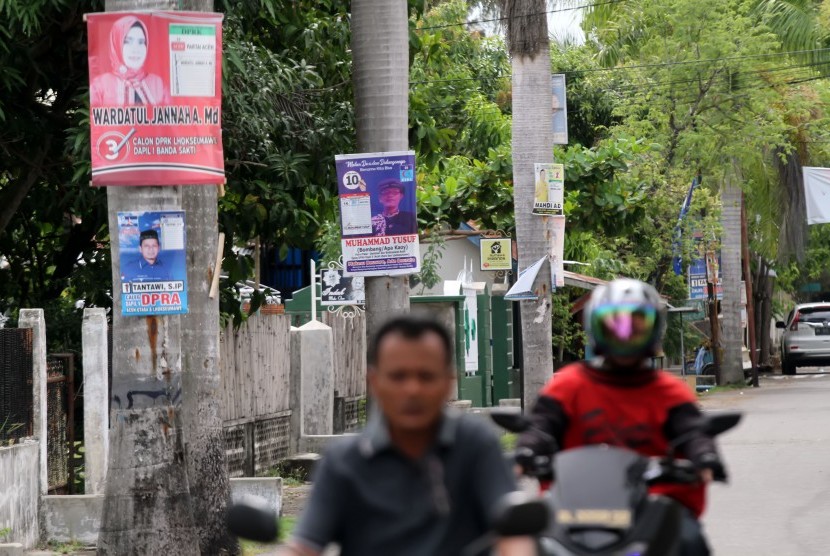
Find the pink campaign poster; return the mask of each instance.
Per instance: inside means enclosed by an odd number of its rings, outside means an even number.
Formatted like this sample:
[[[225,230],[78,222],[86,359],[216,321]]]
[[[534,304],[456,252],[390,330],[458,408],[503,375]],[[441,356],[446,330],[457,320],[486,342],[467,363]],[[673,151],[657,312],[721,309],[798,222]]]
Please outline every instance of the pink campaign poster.
[[[221,84],[222,14],[194,12],[114,12],[88,14],[92,183],[98,186],[121,185],[225,184],[221,128]]]

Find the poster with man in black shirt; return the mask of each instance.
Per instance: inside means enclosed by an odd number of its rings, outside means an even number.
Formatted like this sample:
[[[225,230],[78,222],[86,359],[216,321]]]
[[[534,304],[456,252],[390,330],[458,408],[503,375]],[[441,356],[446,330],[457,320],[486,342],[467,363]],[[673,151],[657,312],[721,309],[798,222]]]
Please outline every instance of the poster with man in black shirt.
[[[420,271],[420,255],[417,230],[416,201],[415,156],[413,151],[340,155],[335,157],[337,170],[341,220],[341,241],[345,276],[406,275]]]

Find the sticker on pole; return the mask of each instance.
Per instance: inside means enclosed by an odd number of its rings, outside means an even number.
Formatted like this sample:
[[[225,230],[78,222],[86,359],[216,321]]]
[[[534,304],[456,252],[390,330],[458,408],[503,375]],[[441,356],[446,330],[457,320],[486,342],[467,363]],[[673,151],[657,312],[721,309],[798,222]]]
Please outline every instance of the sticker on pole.
[[[123,316],[142,316],[180,314],[187,313],[187,284],[185,250],[185,215],[183,211],[149,211],[145,212],[119,212],[117,216],[120,271],[120,283],[121,310]]]
[[[481,267],[481,271],[506,270],[512,270],[512,240],[509,238],[495,238],[497,239],[482,238],[480,241],[480,249]]]
[[[341,217],[341,241],[343,256],[344,272],[346,276],[406,275],[420,271],[420,254],[416,215],[415,176],[415,151],[400,152],[339,155],[335,157],[338,180],[338,187]]]
[[[90,121],[92,185],[164,185],[225,183],[221,125],[222,14],[186,12],[154,12],[95,13],[87,15],[90,89]]]

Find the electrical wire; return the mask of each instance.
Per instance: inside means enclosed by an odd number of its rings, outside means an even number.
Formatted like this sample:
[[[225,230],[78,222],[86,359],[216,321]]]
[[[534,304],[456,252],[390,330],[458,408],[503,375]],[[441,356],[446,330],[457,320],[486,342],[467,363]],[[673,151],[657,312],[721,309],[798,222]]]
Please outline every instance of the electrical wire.
[[[578,10],[627,2],[630,0],[608,0],[604,2],[598,2],[577,6],[561,8],[517,16],[513,17],[533,17],[555,13]],[[464,26],[473,25],[483,23],[490,23],[509,20],[512,17],[507,16],[502,17],[476,20],[454,23],[431,26],[427,26],[415,29],[417,31],[422,31]]]

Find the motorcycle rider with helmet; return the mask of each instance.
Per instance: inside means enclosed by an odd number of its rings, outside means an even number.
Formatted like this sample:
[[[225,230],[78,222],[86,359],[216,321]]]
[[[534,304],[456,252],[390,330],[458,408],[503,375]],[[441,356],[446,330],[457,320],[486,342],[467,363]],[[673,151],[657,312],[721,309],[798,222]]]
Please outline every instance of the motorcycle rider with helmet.
[[[553,455],[557,451],[586,445],[603,444],[625,447],[647,456],[665,456],[672,440],[686,434],[690,438],[679,445],[679,455],[693,462],[699,470],[700,480],[697,484],[659,484],[651,487],[652,492],[673,498],[685,508],[681,537],[681,555],[686,556],[706,556],[710,552],[698,520],[704,509],[706,484],[713,479],[726,479],[725,471],[713,439],[702,433],[694,433],[701,416],[695,395],[687,385],[670,374],[652,367],[651,358],[659,353],[666,324],[666,308],[658,293],[651,285],[631,279],[618,279],[595,289],[585,310],[585,329],[593,358],[571,364],[557,371],[543,388],[529,416],[533,426],[521,435],[516,449],[535,454]]]

